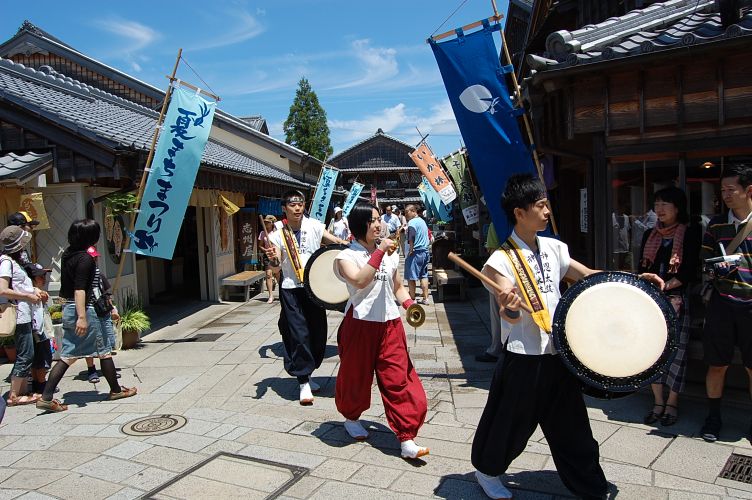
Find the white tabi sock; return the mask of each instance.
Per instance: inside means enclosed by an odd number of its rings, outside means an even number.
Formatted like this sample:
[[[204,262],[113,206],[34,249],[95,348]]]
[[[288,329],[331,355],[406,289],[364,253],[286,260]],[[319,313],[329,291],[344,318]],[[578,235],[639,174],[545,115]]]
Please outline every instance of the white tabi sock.
[[[429,450],[430,449],[418,446],[413,440],[408,440],[400,442],[401,448],[401,454],[402,458],[410,458],[412,459],[421,457],[429,454]]]
[[[510,490],[505,487],[499,477],[495,476],[490,476],[476,470],[475,475],[478,482],[488,497],[497,500],[502,500],[511,499],[513,496]]]

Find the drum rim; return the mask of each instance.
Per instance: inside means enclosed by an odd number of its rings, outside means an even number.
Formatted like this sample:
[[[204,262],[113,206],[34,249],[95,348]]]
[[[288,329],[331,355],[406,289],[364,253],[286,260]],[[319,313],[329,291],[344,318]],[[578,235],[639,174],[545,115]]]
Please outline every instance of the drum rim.
[[[309,276],[312,265],[318,256],[328,251],[337,250],[335,249],[343,250],[349,248],[349,245],[341,244],[330,244],[319,248],[309,258],[304,269],[304,280],[303,285],[309,298],[319,306],[329,310],[339,310],[343,312],[348,300],[336,303],[332,303],[321,299],[314,294],[309,284]]]
[[[667,371],[676,354],[678,347],[677,317],[672,306],[664,294],[653,285],[631,273],[620,271],[601,271],[588,276],[574,284],[562,295],[555,312],[552,325],[552,332],[554,345],[562,360],[569,370],[583,382],[589,386],[601,391],[610,392],[632,392],[654,381]],[[596,285],[610,282],[627,283],[645,292],[656,302],[666,322],[668,340],[661,355],[653,365],[639,374],[626,377],[610,377],[595,372],[588,368],[574,356],[566,338],[566,317],[570,307],[583,291]]]

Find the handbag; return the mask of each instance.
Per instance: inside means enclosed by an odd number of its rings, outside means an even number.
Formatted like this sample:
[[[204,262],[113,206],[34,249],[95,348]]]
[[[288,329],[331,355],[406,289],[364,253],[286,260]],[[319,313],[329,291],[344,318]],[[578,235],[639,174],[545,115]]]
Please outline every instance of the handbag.
[[[93,306],[98,317],[103,318],[108,317],[114,308],[110,301],[105,294],[101,292],[101,285],[91,290],[95,299],[93,303]]]
[[[13,336],[15,332],[17,321],[17,305],[9,301],[0,304],[0,337],[6,337]],[[11,274],[12,274],[13,264],[12,259],[9,259],[11,266]],[[12,276],[11,277],[9,286],[12,290]]]

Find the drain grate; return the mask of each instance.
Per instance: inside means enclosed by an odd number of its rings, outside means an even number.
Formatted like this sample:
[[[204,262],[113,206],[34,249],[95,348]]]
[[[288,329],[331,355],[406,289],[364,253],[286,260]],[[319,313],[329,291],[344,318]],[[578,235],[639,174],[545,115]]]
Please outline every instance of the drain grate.
[[[271,500],[279,497],[309,472],[307,468],[256,458],[224,452],[218,452],[145,494],[141,498],[145,499],[178,498],[225,498],[229,497],[246,498],[263,498]]]
[[[224,333],[206,333],[202,334],[196,334],[194,338],[195,338],[197,342],[214,342],[226,334]]]
[[[134,436],[155,435],[159,435],[175,431],[181,428],[187,424],[187,420],[184,416],[166,414],[141,418],[126,423],[119,429],[123,434]]]
[[[752,457],[736,454],[731,454],[720,474],[719,473],[719,478],[723,478],[748,484],[752,484]]]

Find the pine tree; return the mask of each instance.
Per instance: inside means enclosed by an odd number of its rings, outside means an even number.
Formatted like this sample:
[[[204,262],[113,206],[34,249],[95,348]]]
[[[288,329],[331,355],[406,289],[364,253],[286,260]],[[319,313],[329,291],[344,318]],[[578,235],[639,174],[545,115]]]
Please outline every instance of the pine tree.
[[[321,160],[326,160],[333,152],[330,141],[326,113],[319,103],[318,98],[307,79],[303,77],[299,82],[295,97],[290,109],[288,117],[282,126],[286,136],[286,142],[300,149]]]

